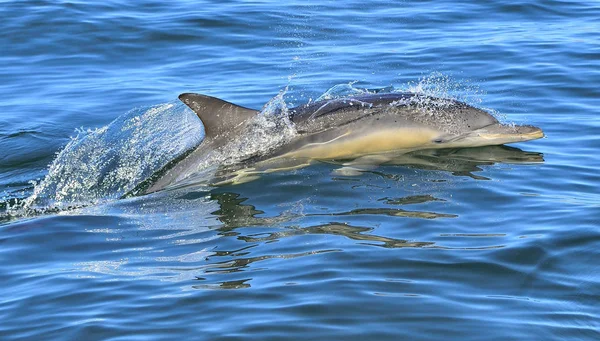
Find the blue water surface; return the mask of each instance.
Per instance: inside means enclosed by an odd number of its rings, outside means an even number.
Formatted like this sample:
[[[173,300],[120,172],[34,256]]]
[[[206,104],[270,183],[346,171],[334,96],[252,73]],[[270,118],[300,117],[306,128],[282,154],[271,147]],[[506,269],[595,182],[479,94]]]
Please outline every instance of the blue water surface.
[[[0,339],[155,340],[180,338],[210,340],[600,340],[600,273],[596,262],[600,257],[600,134],[600,3],[593,1],[279,1],[0,1],[0,280]],[[514,146],[426,152],[352,176],[338,175],[339,163],[320,162],[305,168],[270,173],[239,185],[192,188],[121,199],[140,180],[202,140],[202,125],[176,98],[182,92],[199,92],[258,110],[280,92],[288,107],[314,100],[336,85],[354,88],[415,90],[458,99],[492,111],[501,121],[540,126],[548,137]]]

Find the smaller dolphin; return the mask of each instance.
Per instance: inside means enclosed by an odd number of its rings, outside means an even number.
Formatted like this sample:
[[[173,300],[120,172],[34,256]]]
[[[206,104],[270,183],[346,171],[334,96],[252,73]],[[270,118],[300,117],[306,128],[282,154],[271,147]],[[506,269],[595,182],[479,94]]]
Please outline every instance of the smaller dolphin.
[[[249,159],[253,162],[292,160],[323,160],[368,158],[374,155],[384,155],[390,153],[405,153],[417,150],[430,149],[475,147],[520,142],[542,138],[544,134],[540,128],[527,125],[503,124],[487,112],[459,101],[412,93],[399,93],[369,94],[314,102],[289,109],[286,114],[297,132],[292,139],[263,155],[256,155]],[[247,130],[259,111],[239,106],[214,97],[191,93],[184,93],[179,96],[180,100],[195,112],[202,121],[205,129],[205,139],[196,149],[186,154],[183,159],[173,161],[148,180],[145,189],[138,189],[137,193],[151,193],[188,180],[199,171],[199,166],[213,150],[221,148]]]

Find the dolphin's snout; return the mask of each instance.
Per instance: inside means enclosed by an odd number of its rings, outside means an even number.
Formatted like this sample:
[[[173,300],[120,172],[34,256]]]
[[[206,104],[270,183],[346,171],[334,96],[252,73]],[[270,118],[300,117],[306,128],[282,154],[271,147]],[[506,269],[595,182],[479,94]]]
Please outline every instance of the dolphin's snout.
[[[535,126],[529,125],[521,125],[519,126],[515,126],[516,131],[518,134],[529,135],[539,135],[540,138],[545,136],[541,128]]]
[[[488,142],[495,141],[494,144],[501,144],[526,141],[538,139],[544,137],[543,131],[538,127],[530,125],[511,125],[498,123],[476,130],[475,133],[481,138],[488,141]]]

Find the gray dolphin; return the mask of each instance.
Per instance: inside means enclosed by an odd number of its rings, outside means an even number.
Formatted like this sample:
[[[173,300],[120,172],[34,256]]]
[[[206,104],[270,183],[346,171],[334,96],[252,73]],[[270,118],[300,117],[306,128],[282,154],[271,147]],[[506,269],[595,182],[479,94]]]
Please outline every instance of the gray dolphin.
[[[284,160],[301,160],[306,164],[311,160],[358,159],[391,153],[402,153],[425,149],[457,148],[507,144],[543,138],[544,134],[540,128],[534,126],[503,124],[487,112],[459,101],[412,93],[387,93],[383,94],[368,94],[351,97],[319,101],[292,108],[287,111],[289,120],[297,131],[292,139],[263,155],[254,155],[251,159],[258,162],[267,160],[272,163]],[[199,164],[206,160],[209,153],[224,146],[247,130],[259,111],[239,106],[217,98],[193,93],[184,93],[179,96],[180,100],[195,112],[205,126],[205,139],[198,147],[181,158],[170,163],[146,182],[145,188],[134,191],[138,193],[150,193],[187,181],[199,172]]]

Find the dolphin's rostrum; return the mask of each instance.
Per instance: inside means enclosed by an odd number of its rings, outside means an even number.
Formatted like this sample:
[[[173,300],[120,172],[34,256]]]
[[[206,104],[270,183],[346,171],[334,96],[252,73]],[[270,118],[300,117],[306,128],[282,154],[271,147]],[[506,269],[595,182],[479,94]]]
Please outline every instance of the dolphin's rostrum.
[[[259,160],[317,160],[352,159],[389,153],[401,153],[424,149],[458,148],[497,145],[538,139],[544,136],[542,130],[535,126],[503,124],[487,112],[459,101],[411,93],[386,93],[382,94],[369,94],[314,102],[289,109],[288,116],[297,133],[290,141],[264,155],[260,155]],[[187,154],[185,158],[171,163],[155,175],[144,192],[149,194],[185,180],[196,172],[198,162],[214,149],[221,147],[242,132],[259,112],[230,103],[214,97],[191,93],[184,93],[179,96],[180,100],[193,110],[202,121],[205,129],[205,139],[199,147]]]

